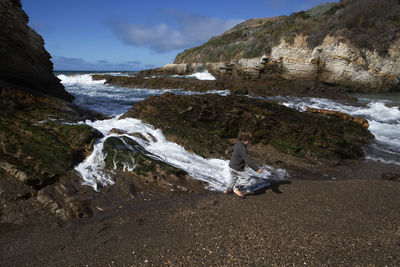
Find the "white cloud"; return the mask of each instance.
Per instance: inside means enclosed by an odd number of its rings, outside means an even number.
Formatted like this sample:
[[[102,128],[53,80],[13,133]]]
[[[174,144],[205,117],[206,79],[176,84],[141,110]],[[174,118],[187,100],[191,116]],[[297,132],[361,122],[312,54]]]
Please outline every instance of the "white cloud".
[[[114,22],[110,25],[115,35],[125,43],[129,45],[136,46],[140,46],[149,47],[153,50],[159,52],[164,52],[173,50],[187,46],[187,41],[181,32],[173,29],[165,24],[161,24],[154,27],[150,27],[145,25],[137,24],[128,24],[124,22]]]
[[[95,63],[89,62],[81,58],[59,57],[55,57],[51,59],[54,65],[54,70],[138,70],[155,66],[151,65],[146,65],[139,61],[128,61],[113,63],[111,63],[106,60],[99,60]]]
[[[156,25],[149,26],[141,24],[130,24],[124,21],[115,21],[108,23],[116,37],[128,45],[135,46],[148,47],[154,51],[160,53],[188,48],[205,42],[212,37],[221,34],[244,20],[236,19],[224,20],[217,18],[209,18],[194,14],[178,11],[171,11],[169,14],[176,27],[173,27],[164,23]]]

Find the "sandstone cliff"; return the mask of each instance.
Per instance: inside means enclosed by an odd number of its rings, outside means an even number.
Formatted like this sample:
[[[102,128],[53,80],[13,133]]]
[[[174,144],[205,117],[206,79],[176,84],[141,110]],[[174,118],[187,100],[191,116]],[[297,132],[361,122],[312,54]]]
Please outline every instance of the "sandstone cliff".
[[[242,80],[260,80],[265,82],[266,88],[274,87],[319,90],[333,88],[349,92],[377,92],[400,91],[400,15],[400,2],[393,0],[384,1],[372,0],[343,0],[338,3],[328,3],[309,10],[275,18],[253,19],[240,24],[217,37],[200,46],[189,49],[177,55],[173,64],[169,64],[156,70],[161,73],[174,74],[186,74],[206,69],[219,78],[238,78]]]
[[[44,47],[44,42],[41,36],[39,35],[27,25],[29,19],[23,10],[19,0],[0,0],[0,56],[1,60],[0,67],[0,85],[8,85],[12,84],[16,86],[37,90],[43,93],[61,98],[70,101],[74,98],[65,91],[59,80],[53,74],[53,67],[49,54]]]

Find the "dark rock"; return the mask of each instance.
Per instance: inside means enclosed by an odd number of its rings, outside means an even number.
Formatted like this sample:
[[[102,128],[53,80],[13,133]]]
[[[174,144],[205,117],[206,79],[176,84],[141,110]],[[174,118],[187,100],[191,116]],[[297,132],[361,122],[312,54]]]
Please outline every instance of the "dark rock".
[[[28,26],[28,17],[22,9],[19,1],[4,0],[0,2],[0,56],[1,60],[0,69],[0,85],[4,85],[4,82],[38,91],[70,101],[74,98],[68,93],[67,93],[61,83],[53,74],[53,67],[49,54],[44,47],[44,42],[41,36],[39,35]]]
[[[134,117],[160,128],[169,139],[179,143],[189,150],[203,156],[222,156],[227,147],[231,145],[229,140],[236,137],[239,129],[247,128],[254,132],[253,144],[270,145],[280,151],[294,156],[321,159],[340,160],[344,159],[359,158],[365,155],[361,147],[374,137],[367,129],[353,122],[336,118],[324,117],[315,114],[303,113],[272,102],[252,99],[246,97],[232,96],[224,97],[217,95],[203,95],[181,96],[167,93],[157,97],[150,97],[136,105],[121,117]]]
[[[123,134],[127,134],[127,132],[120,129],[112,128],[114,129],[111,129],[108,133],[108,135],[115,134],[121,135]]]
[[[360,125],[365,128],[369,128],[369,124],[367,120],[363,118],[359,117],[355,117],[348,114],[346,114],[342,112],[329,110],[312,108],[307,107],[306,110],[306,112],[308,112],[320,114],[337,117],[341,119],[354,122]]]
[[[204,190],[204,184],[201,182],[192,178],[184,171],[170,165],[164,162],[157,156],[148,152],[137,142],[125,136],[121,137],[110,137],[104,142],[103,153],[107,155],[105,159],[107,169],[118,170],[122,172],[125,171],[125,176],[129,176],[129,179],[134,187],[141,189],[147,189],[160,191],[193,192],[200,192]]]
[[[384,173],[381,178],[384,180],[395,181],[400,182],[400,174],[396,173]]]
[[[92,151],[94,141],[103,135],[98,131],[86,125],[74,123],[78,121],[108,118],[99,113],[80,108],[69,102],[74,98],[65,91],[59,80],[53,74],[53,68],[49,55],[44,48],[44,42],[40,36],[27,26],[28,18],[22,9],[20,1],[16,0],[2,0],[0,4],[0,115],[0,198],[11,196],[16,198],[15,205],[19,209],[7,208],[6,221],[14,223],[13,218],[22,218],[26,215],[43,214],[41,210],[46,210],[56,214],[64,219],[88,216],[92,213],[94,193],[92,188],[82,186],[80,178],[72,171],[74,166],[81,161]]]
[[[34,190],[30,187],[24,183],[14,178],[16,177],[7,173],[4,169],[0,167],[0,192],[15,192],[18,197],[20,197],[30,195],[34,193]]]
[[[87,112],[69,103],[59,99],[43,95],[39,95],[16,89],[0,87],[0,110],[2,114],[0,118],[0,168],[9,175],[29,186],[34,190],[39,190],[50,184],[57,182],[58,177],[72,169],[75,165],[84,159],[91,151],[95,140],[101,136],[100,132],[86,125],[70,123],[76,120],[82,120],[86,118],[97,118],[97,113]]]
[[[313,89],[313,86],[308,86],[299,80],[294,83],[280,79],[251,79],[242,79],[237,76],[221,77],[217,80],[202,80],[183,78],[166,77],[164,70],[154,70],[141,71],[137,77],[102,75],[92,75],[93,80],[106,80],[105,84],[122,87],[133,88],[162,89],[180,89],[188,91],[205,92],[213,90],[228,90],[233,94],[259,96],[267,97],[280,95],[287,96],[310,97],[324,97],[332,99],[336,99],[353,100],[346,94],[333,88],[323,88]],[[147,75],[152,76],[157,74],[161,74],[165,77],[148,78]]]
[[[143,140],[148,142],[152,141],[153,142],[157,142],[157,140],[152,134],[148,133],[146,133],[148,137],[145,136],[141,133],[129,133],[120,129],[112,128],[108,133],[108,135],[115,134],[121,135],[125,134],[136,137]]]
[[[91,217],[96,208],[96,201],[95,193],[92,188],[81,185],[81,179],[77,176],[69,172],[67,175],[60,177],[57,183],[48,186],[44,188],[37,193],[36,199],[41,205],[52,213],[64,220],[69,220],[74,218]]]

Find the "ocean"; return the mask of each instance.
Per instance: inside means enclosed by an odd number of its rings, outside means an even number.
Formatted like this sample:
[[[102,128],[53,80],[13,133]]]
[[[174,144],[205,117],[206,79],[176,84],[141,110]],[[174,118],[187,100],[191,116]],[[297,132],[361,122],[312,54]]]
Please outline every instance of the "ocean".
[[[75,168],[80,174],[85,184],[91,186],[97,191],[99,185],[106,186],[114,183],[112,177],[104,172],[104,156],[101,151],[107,134],[112,128],[116,128],[133,133],[139,132],[146,136],[150,134],[156,137],[156,142],[145,143],[141,140],[131,136],[129,137],[140,143],[146,150],[156,155],[164,161],[189,173],[192,177],[208,183],[208,190],[222,191],[225,187],[229,174],[228,161],[223,159],[206,159],[194,154],[190,153],[176,143],[168,142],[161,131],[136,119],[126,119],[118,120],[119,116],[126,112],[136,103],[145,99],[150,96],[159,95],[168,92],[184,95],[199,94],[199,92],[191,92],[179,90],[156,90],[136,88],[122,88],[114,86],[104,85],[105,80],[95,81],[91,80],[91,74],[127,75],[134,76],[136,72],[90,72],[74,71],[62,72],[58,71],[54,74],[60,79],[66,90],[75,97],[74,103],[80,106],[103,113],[110,116],[110,120],[79,122],[87,124],[97,129],[106,136],[96,142],[93,153]],[[333,110],[347,113],[367,119],[370,125],[369,129],[375,138],[370,145],[365,146],[366,161],[379,161],[383,163],[400,165],[400,93],[396,94],[375,94],[351,95],[359,99],[357,105],[342,104],[342,102],[321,98],[280,97],[268,98],[279,101],[283,105],[303,112],[308,107]],[[255,173],[252,169],[245,169],[254,179],[250,187],[270,179],[282,179],[288,176],[284,169],[277,169],[266,165],[262,174]],[[197,73],[186,78],[214,79],[209,73]],[[228,95],[230,91],[209,91],[224,96]],[[131,171],[133,167],[127,165],[124,171]]]

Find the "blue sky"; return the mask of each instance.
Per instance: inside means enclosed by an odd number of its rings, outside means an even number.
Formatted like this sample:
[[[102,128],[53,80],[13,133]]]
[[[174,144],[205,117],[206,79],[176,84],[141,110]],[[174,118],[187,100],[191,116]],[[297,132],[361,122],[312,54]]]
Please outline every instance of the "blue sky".
[[[204,0],[200,1],[166,0],[145,0],[141,1],[129,0],[21,0],[23,8],[30,18],[29,25],[44,37],[46,50],[51,54],[55,70],[138,70],[161,66],[172,62],[177,54],[185,49],[202,44],[214,36],[222,34],[226,30],[243,21],[252,18],[270,17],[289,14],[310,8],[318,4],[338,1],[332,0],[233,0]]]

